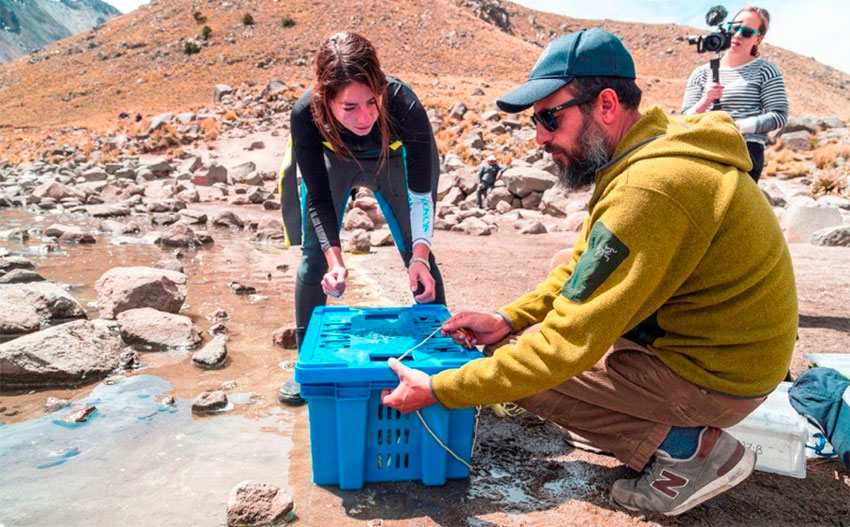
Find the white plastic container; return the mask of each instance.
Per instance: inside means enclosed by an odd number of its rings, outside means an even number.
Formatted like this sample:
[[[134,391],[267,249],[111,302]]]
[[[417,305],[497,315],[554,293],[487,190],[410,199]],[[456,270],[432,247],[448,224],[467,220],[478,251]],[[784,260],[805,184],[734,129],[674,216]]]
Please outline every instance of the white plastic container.
[[[797,413],[790,404],[788,397],[791,382],[782,382],[768,397],[764,403],[741,422],[725,430],[757,454],[756,470],[802,478],[806,477],[806,460],[805,445],[810,436],[806,418]]]

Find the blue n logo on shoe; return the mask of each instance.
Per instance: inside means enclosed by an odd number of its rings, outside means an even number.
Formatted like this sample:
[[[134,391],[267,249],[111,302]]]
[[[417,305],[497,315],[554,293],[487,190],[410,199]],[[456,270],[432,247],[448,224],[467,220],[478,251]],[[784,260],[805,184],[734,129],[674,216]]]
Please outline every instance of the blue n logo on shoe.
[[[664,469],[659,473],[659,478],[653,481],[650,486],[660,493],[674,500],[679,494],[678,490],[684,487],[688,484],[689,480],[679,475]]]

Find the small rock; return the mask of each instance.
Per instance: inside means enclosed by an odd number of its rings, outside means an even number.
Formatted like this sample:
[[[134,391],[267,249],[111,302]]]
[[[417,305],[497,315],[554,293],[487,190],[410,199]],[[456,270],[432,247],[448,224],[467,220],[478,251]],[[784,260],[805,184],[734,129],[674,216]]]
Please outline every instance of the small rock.
[[[218,309],[213,312],[207,315],[206,318],[211,321],[214,320],[220,321],[229,319],[229,315],[227,313],[224,309]]]
[[[252,286],[239,283],[239,282],[232,281],[227,283],[233,293],[241,295],[250,295],[256,293],[256,288]]]
[[[75,410],[68,414],[64,416],[61,420],[67,423],[79,423],[84,422],[96,411],[96,407],[87,405]]]
[[[296,332],[295,327],[281,327],[274,331],[272,336],[274,345],[280,346],[286,349],[297,349],[297,344],[295,336]]]
[[[122,353],[119,358],[119,367],[126,370],[129,369],[135,369],[140,368],[141,364],[139,356],[137,352],[132,350],[129,350]]]
[[[294,508],[294,503],[291,495],[278,487],[268,484],[252,481],[243,481],[231,490],[228,497],[227,514],[228,527],[280,525],[286,521]]]
[[[203,369],[218,369],[224,366],[227,360],[228,355],[224,339],[216,338],[201,349],[192,355],[192,363],[196,366]]]
[[[54,397],[48,397],[43,409],[48,412],[53,412],[64,408],[70,405],[70,401],[65,399],[61,399]]]
[[[161,260],[157,262],[152,266],[155,268],[184,273],[184,266],[178,260],[174,259],[168,259],[166,260]]]
[[[224,390],[231,390],[236,389],[237,385],[236,381],[233,380],[229,380],[224,382],[221,384],[221,389]]]
[[[228,333],[228,329],[223,323],[219,322],[210,327],[208,331],[211,335],[215,335],[224,334]]]
[[[192,404],[192,412],[197,413],[202,413],[213,412],[224,408],[228,405],[228,400],[226,394],[220,390],[204,392],[195,398]]]
[[[169,406],[173,406],[176,402],[174,396],[170,395],[166,395],[168,396],[164,396],[159,400],[159,404]]]

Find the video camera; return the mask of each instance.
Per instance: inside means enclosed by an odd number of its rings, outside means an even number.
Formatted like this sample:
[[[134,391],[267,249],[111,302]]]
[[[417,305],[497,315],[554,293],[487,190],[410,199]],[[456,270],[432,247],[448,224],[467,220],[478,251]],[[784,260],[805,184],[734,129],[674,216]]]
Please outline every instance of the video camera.
[[[697,53],[703,53],[707,52],[716,53],[729,49],[731,45],[732,32],[723,28],[722,24],[728,15],[728,11],[721,4],[710,8],[706,15],[706,23],[710,26],[716,26],[718,30],[707,35],[688,36],[688,43],[697,46]]]

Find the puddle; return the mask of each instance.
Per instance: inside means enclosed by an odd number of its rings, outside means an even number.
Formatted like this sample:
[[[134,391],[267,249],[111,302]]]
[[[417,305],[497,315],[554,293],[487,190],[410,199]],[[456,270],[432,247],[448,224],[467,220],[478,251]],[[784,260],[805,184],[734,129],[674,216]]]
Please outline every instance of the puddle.
[[[88,525],[164,525],[197,526],[226,525],[226,502],[229,489],[247,478],[286,487],[294,417],[284,409],[260,419],[249,419],[236,414],[196,417],[191,414],[191,400],[179,398],[173,406],[159,404],[159,396],[172,390],[171,384],[157,376],[139,375],[113,385],[99,384],[86,398],[75,402],[74,407],[86,404],[97,408],[85,423],[68,424],[60,419],[74,408],[66,408],[36,419],[0,427],[0,506],[4,527],[43,525],[83,526]]]

